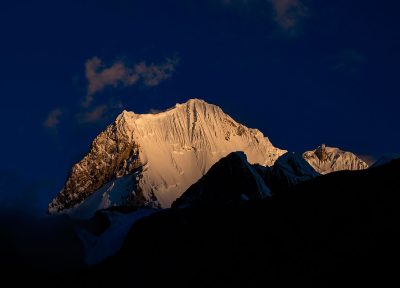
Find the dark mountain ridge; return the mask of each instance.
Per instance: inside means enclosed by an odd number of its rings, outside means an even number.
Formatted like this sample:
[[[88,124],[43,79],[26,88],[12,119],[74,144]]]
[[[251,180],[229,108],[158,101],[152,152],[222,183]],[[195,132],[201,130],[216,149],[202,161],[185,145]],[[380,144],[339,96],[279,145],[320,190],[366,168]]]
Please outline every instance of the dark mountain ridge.
[[[397,276],[398,214],[400,160],[394,160],[385,165],[360,171],[343,171],[317,177],[281,191],[265,199],[256,198],[238,202],[234,205],[210,206],[194,205],[187,208],[173,208],[164,210],[139,220],[132,226],[120,251],[100,264],[89,268],[76,268],[60,271],[41,269],[16,263],[9,267],[7,257],[2,262],[5,282],[10,278],[14,283],[27,282],[44,286],[124,286],[198,286],[219,285],[239,287],[265,287],[310,286],[325,287],[375,285],[384,286],[395,283]],[[221,184],[221,194],[229,195]],[[76,253],[67,247],[63,253]],[[21,274],[25,277],[14,277]]]
[[[104,263],[86,272],[87,279],[95,279],[95,275],[108,275],[100,280],[115,283],[125,280],[119,276],[135,272],[134,284],[138,285],[153,284],[163,285],[189,283],[190,287],[214,284],[245,287],[302,285],[322,287],[336,287],[340,285],[387,284],[396,278],[395,251],[397,251],[398,204],[400,160],[395,160],[383,166],[361,171],[342,171],[319,177],[299,184],[285,192],[264,200],[248,201],[236,207],[169,209],[138,221],[132,228],[121,251]]]

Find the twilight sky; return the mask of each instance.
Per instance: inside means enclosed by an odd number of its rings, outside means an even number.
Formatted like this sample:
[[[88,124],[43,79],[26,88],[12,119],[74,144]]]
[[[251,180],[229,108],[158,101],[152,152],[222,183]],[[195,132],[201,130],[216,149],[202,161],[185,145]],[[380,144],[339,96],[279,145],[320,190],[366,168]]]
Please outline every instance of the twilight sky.
[[[16,1],[1,4],[0,13],[0,84],[2,133],[0,171],[0,206],[16,205],[44,209],[51,198],[57,194],[67,176],[69,168],[84,155],[94,137],[124,109],[140,113],[162,110],[191,98],[200,98],[220,106],[235,119],[247,126],[260,129],[277,147],[293,151],[309,150],[322,143],[372,157],[388,152],[400,152],[399,118],[400,98],[399,78],[400,54],[400,22],[398,1],[344,0],[140,0]]]

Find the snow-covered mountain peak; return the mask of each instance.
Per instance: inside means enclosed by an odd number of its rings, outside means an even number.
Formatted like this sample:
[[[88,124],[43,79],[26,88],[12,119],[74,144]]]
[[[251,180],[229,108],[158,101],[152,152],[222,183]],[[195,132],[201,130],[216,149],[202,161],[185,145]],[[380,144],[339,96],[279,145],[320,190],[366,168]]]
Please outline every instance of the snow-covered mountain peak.
[[[145,205],[167,207],[184,192],[187,188],[198,180],[220,159],[235,151],[244,151],[250,164],[272,165],[278,157],[286,152],[274,147],[269,140],[258,129],[251,129],[239,123],[223,112],[221,108],[198,99],[191,99],[185,103],[176,105],[172,108],[156,114],[137,114],[133,112],[123,111],[112,124],[95,139],[89,152],[80,162],[73,166],[71,173],[62,191],[49,206],[49,210],[54,212],[75,207],[90,197],[102,200],[100,206],[105,203],[109,206],[128,202],[141,206]],[[126,177],[120,182],[127,186],[111,185],[106,189],[101,189],[104,185],[120,177]],[[91,196],[101,190],[104,195],[100,197]],[[125,191],[122,196],[114,190]],[[115,201],[116,194],[122,201]],[[131,177],[131,182],[125,179]],[[126,195],[127,190],[131,191]]]
[[[124,110],[117,116],[116,121],[116,122],[121,121],[126,121],[127,119],[131,119],[135,117],[136,114],[135,113],[131,111]]]
[[[222,109],[218,106],[208,103],[201,99],[190,99],[184,103],[177,103],[173,106],[163,111],[159,111],[151,113],[139,114],[134,113],[136,112],[124,110],[117,116],[116,121],[120,119],[124,118],[131,121],[140,118],[156,118],[165,116],[175,112],[178,110],[193,111],[193,113],[209,111],[212,112],[218,111],[223,113]]]
[[[218,106],[208,103],[202,99],[194,98],[188,100],[184,103],[178,103],[174,106],[176,107],[189,106],[198,105],[211,106],[218,107]]]
[[[343,151],[338,148],[333,147],[329,147],[324,144],[311,151],[308,151],[303,154],[303,158],[319,173],[324,174],[330,173],[335,171],[346,170],[360,170],[368,168],[368,165],[354,154],[350,152]]]
[[[264,137],[263,133],[256,129],[250,129],[240,124],[223,112],[221,108],[217,106],[198,99],[192,99],[182,104],[177,104],[172,108],[156,114],[136,114],[132,112],[125,111],[119,115],[116,121],[118,130],[129,138],[134,139],[138,142],[146,142],[145,145],[140,145],[145,154],[154,153],[155,151],[149,148],[162,141],[169,146],[166,154],[172,153],[180,153],[187,150],[206,151],[210,150],[211,154],[227,154],[220,157],[222,157],[233,151],[230,146],[236,146],[239,142],[241,146],[249,146],[247,155],[250,163],[258,163],[264,165],[272,165],[278,156],[282,154],[277,155],[278,150],[274,149],[268,138]],[[264,156],[251,152],[249,148],[259,146],[260,142],[265,151],[271,149],[272,154],[268,153]]]
[[[121,128],[121,126],[131,126],[144,125],[148,122],[157,121],[162,121],[162,119],[167,119],[171,117],[176,118],[190,122],[190,124],[195,125],[198,118],[208,119],[217,118],[223,119],[227,119],[228,122],[233,119],[224,113],[221,108],[215,105],[207,103],[203,100],[199,99],[191,99],[186,102],[182,104],[178,103],[174,106],[166,110],[155,113],[141,114],[137,114],[131,111],[124,110],[116,117],[115,124]],[[254,133],[259,130],[254,129]]]

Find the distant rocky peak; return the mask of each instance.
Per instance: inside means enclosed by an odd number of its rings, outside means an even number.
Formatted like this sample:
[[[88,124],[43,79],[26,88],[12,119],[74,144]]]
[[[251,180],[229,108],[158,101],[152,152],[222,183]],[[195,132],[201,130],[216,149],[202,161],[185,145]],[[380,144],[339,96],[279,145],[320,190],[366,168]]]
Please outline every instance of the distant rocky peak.
[[[350,152],[344,151],[338,148],[333,147],[329,147],[324,144],[314,150],[303,153],[303,157],[317,172],[321,174],[325,174],[337,171],[346,170],[360,170],[368,168],[368,165],[362,160],[354,154]]]

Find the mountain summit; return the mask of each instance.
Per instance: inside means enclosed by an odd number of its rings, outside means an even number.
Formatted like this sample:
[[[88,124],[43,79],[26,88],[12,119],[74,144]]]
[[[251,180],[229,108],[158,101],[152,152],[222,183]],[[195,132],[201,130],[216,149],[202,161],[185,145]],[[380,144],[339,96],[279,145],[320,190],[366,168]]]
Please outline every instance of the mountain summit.
[[[314,150],[305,152],[302,157],[319,173],[322,174],[326,174],[337,171],[344,170],[362,170],[368,168],[367,164],[354,154],[350,152],[343,151],[338,148],[328,147],[324,144],[323,144]]]
[[[49,213],[67,210],[96,210],[117,205],[147,206],[167,208],[189,187],[196,182],[220,159],[235,151],[244,151],[250,164],[272,165],[286,151],[274,147],[269,140],[258,129],[250,129],[239,123],[223,112],[221,108],[198,99],[192,99],[183,104],[177,104],[172,108],[157,114],[137,114],[123,110],[116,120],[95,138],[88,154],[78,163],[74,165],[62,190],[49,205]]]

